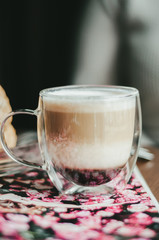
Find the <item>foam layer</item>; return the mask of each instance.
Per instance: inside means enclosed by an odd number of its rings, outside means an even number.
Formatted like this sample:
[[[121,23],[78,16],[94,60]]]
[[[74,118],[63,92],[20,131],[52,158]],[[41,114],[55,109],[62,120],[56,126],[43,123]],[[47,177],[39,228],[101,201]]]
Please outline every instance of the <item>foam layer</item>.
[[[86,112],[90,113],[91,112],[96,112],[119,111],[135,108],[135,99],[133,98],[125,100],[121,99],[117,101],[100,101],[88,101],[76,100],[74,102],[71,100],[65,99],[55,99],[48,98],[44,99],[44,106],[45,110],[49,111],[64,112]]]
[[[107,91],[104,90],[104,87],[102,92],[102,90],[92,90],[80,89],[82,90],[77,89],[73,89],[73,91],[68,89],[67,89],[60,91],[55,91],[51,92],[48,94],[51,98],[52,95],[52,97],[56,96],[65,97],[81,97],[79,98],[84,97],[102,97],[104,96],[105,98],[114,97],[124,96],[126,95],[125,91],[120,91],[116,92],[118,91],[112,89],[111,91],[111,89]]]
[[[135,97],[134,95],[130,96],[128,96],[129,91],[124,89],[110,88],[97,88],[86,89],[88,88],[78,88],[68,89],[68,88],[55,91],[48,90],[46,94],[44,95],[43,96],[44,107],[46,110],[53,111],[63,111],[68,112],[76,110],[77,111],[83,112],[106,111],[111,111],[109,110],[115,111],[127,109],[131,108],[135,106]]]
[[[98,170],[122,167],[124,165],[125,165],[128,160],[130,154],[131,148],[131,144],[130,140],[125,142],[119,142],[111,145],[97,144],[76,144],[72,142],[63,142],[58,144],[58,143],[54,145],[50,143],[49,150],[50,158],[54,157],[53,158],[52,160],[56,166],[63,168],[68,168],[86,170],[86,169],[93,170]]]

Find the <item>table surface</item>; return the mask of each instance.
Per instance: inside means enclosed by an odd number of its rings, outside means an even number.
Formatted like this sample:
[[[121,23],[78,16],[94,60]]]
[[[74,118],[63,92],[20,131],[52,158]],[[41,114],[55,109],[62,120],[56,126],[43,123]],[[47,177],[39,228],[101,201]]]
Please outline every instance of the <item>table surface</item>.
[[[149,161],[140,159],[138,159],[137,164],[138,167],[144,178],[151,190],[154,195],[159,202],[159,149],[153,147],[149,147],[150,151],[154,154],[154,159]]]

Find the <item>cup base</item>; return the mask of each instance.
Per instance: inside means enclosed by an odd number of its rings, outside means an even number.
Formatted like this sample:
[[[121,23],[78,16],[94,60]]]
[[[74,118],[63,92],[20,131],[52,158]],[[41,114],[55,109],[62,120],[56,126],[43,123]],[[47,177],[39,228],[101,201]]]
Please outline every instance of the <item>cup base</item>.
[[[105,184],[100,186],[94,187],[86,187],[75,185],[70,184],[60,193],[59,194],[57,198],[58,198],[60,202],[60,206],[74,208],[84,208],[84,209],[100,207],[109,207],[122,204],[122,200],[121,202],[116,202],[116,199],[121,198],[121,194],[124,189],[125,189],[126,183],[121,187],[120,185],[120,190],[110,187],[106,186]]]
[[[105,185],[94,187],[86,187],[75,185],[73,185],[73,186],[63,191],[62,192],[61,194],[71,195],[78,194],[98,194],[96,195],[100,194],[107,195],[112,195],[114,191],[114,189]]]

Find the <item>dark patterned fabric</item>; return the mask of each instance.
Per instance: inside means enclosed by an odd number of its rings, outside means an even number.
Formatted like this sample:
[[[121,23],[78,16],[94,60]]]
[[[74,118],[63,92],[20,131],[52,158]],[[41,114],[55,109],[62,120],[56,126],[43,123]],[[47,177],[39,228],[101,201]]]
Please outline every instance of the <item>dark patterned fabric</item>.
[[[85,194],[67,195],[60,196],[48,178],[45,172],[32,170],[22,174],[18,174],[4,177],[0,179],[0,239],[45,239],[49,240],[56,239],[78,239],[82,240],[91,239],[106,239],[110,240],[119,239],[140,239],[144,240],[151,239],[159,239],[159,214],[157,209],[139,180],[137,176],[133,175],[125,190],[119,192],[116,196],[98,195]]]

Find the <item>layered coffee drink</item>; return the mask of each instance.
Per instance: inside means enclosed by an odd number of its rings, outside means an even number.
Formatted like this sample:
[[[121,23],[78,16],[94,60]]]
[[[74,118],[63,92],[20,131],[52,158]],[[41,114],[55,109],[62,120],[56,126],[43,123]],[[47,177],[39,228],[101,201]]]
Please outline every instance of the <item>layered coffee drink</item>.
[[[55,98],[49,97],[43,99],[43,116],[45,124],[45,138],[47,150],[54,167],[58,171],[67,179],[79,185],[88,186],[95,186],[109,182],[119,174],[125,167],[130,156],[134,132],[135,116],[135,98],[128,98],[126,102],[124,98],[120,98],[116,97],[116,93],[112,91],[108,94],[107,99],[100,101],[100,94],[103,100],[103,92],[96,92],[95,96],[88,92],[75,93],[73,101],[69,96],[69,91],[67,91],[68,97],[69,98],[60,96]],[[86,95],[87,97],[87,101],[85,101]]]

